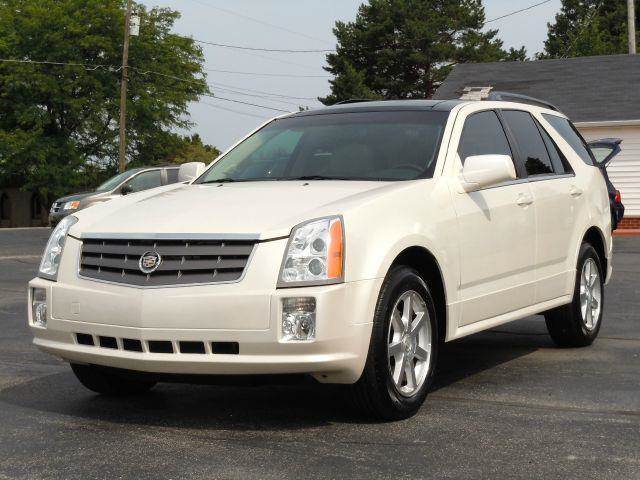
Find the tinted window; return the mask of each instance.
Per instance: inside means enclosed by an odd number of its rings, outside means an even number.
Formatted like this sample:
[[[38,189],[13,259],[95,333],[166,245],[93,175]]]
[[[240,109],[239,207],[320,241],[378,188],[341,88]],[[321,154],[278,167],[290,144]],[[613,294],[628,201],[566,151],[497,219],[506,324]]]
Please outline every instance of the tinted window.
[[[178,180],[178,175],[179,169],[177,168],[166,169],[167,175],[167,183],[169,184],[176,183]]]
[[[504,110],[503,115],[517,143],[524,162],[526,171],[528,176],[553,174],[553,167],[547,149],[538,129],[532,117],[528,112],[511,110]]]
[[[431,177],[448,113],[449,112],[417,111],[352,112],[348,113],[296,116],[275,120],[242,142],[213,165],[201,178],[198,183],[220,180],[234,181],[289,180],[303,178],[307,179],[376,180],[406,180]]]
[[[604,162],[605,159],[613,152],[614,148],[612,147],[598,146],[600,147],[590,147],[593,154],[597,162],[600,163]]]
[[[141,191],[161,186],[161,170],[153,170],[151,171],[144,172],[136,176],[127,183],[132,189],[133,192]]]
[[[549,135],[537,121],[536,122],[544,141],[551,159],[552,164],[555,172],[559,174],[574,173],[569,163],[564,155],[553,141]]]
[[[458,151],[460,157],[463,163],[467,157],[476,155],[497,154],[513,156],[508,141],[501,124],[495,112],[491,111],[485,111],[471,115],[466,120],[460,141]]]
[[[594,162],[590,152],[589,148],[584,140],[571,123],[566,119],[555,115],[543,114],[543,116],[574,150],[587,165],[594,165]]]

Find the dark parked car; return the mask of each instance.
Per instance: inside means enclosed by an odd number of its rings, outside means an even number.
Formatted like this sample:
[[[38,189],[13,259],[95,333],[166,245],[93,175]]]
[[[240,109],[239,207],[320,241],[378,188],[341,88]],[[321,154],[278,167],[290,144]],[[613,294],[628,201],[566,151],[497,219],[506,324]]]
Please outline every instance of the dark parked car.
[[[612,138],[607,138],[589,142],[589,144],[597,163],[603,174],[607,185],[610,201],[612,220],[612,229],[615,230],[622,219],[624,215],[625,208],[621,200],[621,195],[610,180],[607,172],[606,167],[621,150],[620,144],[622,143],[622,139]]]
[[[128,194],[178,182],[179,166],[166,166],[164,167],[145,167],[132,169],[119,174],[106,181],[94,191],[70,195],[57,199],[52,205],[49,216],[50,223],[53,228],[63,217],[97,203],[107,201]]]

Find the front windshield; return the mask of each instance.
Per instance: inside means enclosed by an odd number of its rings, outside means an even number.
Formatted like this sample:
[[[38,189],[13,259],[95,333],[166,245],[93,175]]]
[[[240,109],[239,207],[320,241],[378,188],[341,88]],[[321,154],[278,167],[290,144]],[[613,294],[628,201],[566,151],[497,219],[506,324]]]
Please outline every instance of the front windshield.
[[[119,174],[111,178],[99,186],[97,187],[96,191],[110,191],[112,190],[127,178],[132,175],[132,171],[128,171]]]
[[[448,113],[423,110],[419,111],[399,111],[339,113],[292,117],[275,120],[242,142],[212,166],[196,183],[208,183],[238,181],[289,180],[300,179],[304,180],[325,179],[390,181],[432,177],[435,161]]]

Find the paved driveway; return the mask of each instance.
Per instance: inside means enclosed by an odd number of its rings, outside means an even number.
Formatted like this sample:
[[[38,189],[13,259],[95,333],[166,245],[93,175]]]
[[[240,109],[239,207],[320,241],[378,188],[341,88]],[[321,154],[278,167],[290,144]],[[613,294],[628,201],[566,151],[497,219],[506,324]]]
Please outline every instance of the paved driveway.
[[[477,478],[640,479],[640,238],[616,239],[615,274],[607,292],[604,326],[595,345],[582,349],[558,349],[552,345],[540,317],[533,317],[444,346],[437,384],[420,413],[410,420],[393,423],[370,423],[353,416],[344,406],[339,389],[323,386],[218,387],[162,384],[146,397],[122,400],[99,397],[81,388],[65,364],[34,349],[26,324],[25,284],[34,274],[48,233],[46,229],[0,231],[0,478],[104,479],[127,478],[277,479],[340,478]]]

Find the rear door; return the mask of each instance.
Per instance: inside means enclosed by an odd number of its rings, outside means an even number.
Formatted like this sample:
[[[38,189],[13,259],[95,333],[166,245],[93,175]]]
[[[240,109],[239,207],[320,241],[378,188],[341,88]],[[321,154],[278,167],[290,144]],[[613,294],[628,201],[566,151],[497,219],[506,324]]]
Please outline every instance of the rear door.
[[[485,320],[532,305],[534,300],[535,262],[535,219],[530,186],[519,171],[520,179],[468,193],[461,190],[457,177],[453,178],[452,195],[458,220],[460,244],[460,281],[459,290],[461,305],[460,325],[466,325]],[[464,159],[473,155],[498,154],[507,155],[513,158],[514,154],[497,113],[491,109],[469,114],[466,118],[458,146],[459,170],[464,163]]]
[[[569,259],[575,246],[576,225],[583,225],[575,219],[586,213],[582,196],[585,186],[579,184],[569,163],[540,123],[528,111],[504,109],[502,115],[509,131],[512,136],[532,192],[535,208],[535,227],[537,238],[535,250],[535,304],[555,299],[569,293],[574,275],[573,266],[569,265]]]

